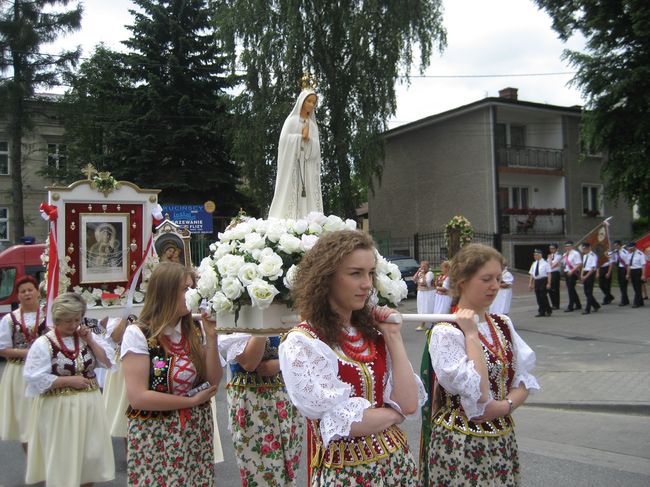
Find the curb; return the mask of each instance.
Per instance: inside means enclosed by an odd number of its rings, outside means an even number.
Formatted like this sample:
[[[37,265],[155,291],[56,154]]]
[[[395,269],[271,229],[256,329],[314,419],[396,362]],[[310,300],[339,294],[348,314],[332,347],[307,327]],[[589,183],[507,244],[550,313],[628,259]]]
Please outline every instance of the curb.
[[[611,404],[605,403],[601,404],[587,403],[538,403],[532,402],[524,404],[526,408],[558,409],[574,411],[597,412],[615,414],[631,414],[641,416],[650,416],[650,404]]]

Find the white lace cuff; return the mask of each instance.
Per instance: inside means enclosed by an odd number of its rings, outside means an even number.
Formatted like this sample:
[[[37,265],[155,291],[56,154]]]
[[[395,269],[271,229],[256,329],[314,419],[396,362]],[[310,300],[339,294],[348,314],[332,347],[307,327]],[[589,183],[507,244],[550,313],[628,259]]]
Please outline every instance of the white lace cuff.
[[[357,397],[352,397],[346,401],[338,404],[331,410],[323,414],[320,424],[320,430],[324,448],[327,447],[330,441],[343,437],[349,436],[352,424],[355,422],[362,422],[364,411],[372,406],[365,398]]]
[[[225,358],[226,363],[233,364],[237,362],[237,357],[243,353],[251,336],[250,334],[238,333],[233,333],[225,336],[221,336],[219,340],[219,349],[221,356]]]

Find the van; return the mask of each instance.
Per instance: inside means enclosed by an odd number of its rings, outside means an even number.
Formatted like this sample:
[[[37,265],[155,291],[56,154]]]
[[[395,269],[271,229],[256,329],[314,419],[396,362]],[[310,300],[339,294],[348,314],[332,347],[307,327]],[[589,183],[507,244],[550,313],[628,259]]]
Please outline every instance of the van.
[[[45,252],[46,244],[33,244],[31,245],[16,245],[9,248],[0,253],[0,318],[17,307],[18,303],[18,297],[17,290],[14,283],[24,275],[30,275],[36,279],[39,284],[44,278],[46,269],[41,260],[41,255]]]

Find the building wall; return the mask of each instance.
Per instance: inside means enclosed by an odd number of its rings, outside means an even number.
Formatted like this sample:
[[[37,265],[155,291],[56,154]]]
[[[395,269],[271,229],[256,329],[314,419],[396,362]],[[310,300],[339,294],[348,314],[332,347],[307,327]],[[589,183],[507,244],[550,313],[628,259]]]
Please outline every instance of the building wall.
[[[495,187],[492,150],[491,114],[489,107],[484,107],[426,127],[386,137],[385,162],[381,181],[375,181],[375,194],[369,196],[370,232],[389,232],[392,237],[409,236],[418,232],[440,231],[445,223],[456,215],[462,214],[470,220],[477,231],[494,232],[496,228]]]
[[[532,208],[565,208],[565,184],[564,177],[552,175],[554,176],[533,175],[518,173],[500,173],[500,187],[527,187],[529,190],[529,206]]]

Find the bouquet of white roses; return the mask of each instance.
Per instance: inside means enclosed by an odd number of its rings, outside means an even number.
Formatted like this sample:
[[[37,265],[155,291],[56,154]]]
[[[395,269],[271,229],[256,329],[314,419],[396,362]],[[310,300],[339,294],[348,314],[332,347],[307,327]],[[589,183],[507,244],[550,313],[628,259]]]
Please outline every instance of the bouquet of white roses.
[[[186,297],[188,308],[194,312],[198,311],[200,302],[205,300],[210,313],[237,313],[242,305],[251,305],[263,310],[275,302],[290,304],[290,295],[297,268],[305,252],[312,248],[320,236],[331,232],[348,229],[356,230],[356,222],[349,219],[345,221],[334,215],[327,216],[313,211],[304,219],[268,219],[243,218],[219,235],[219,241],[210,246],[211,255],[203,259],[198,270],[199,278],[196,288],[188,290]],[[396,305],[407,296],[407,288],[396,265],[388,262],[377,251],[376,287],[378,304],[389,304]]]

